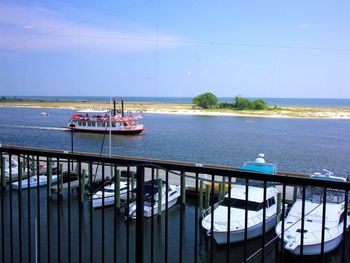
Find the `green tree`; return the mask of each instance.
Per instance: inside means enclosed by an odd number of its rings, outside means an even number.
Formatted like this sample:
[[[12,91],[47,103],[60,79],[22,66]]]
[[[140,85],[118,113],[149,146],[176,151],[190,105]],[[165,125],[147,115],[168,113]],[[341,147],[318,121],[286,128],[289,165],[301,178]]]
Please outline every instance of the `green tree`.
[[[267,104],[264,100],[260,99],[259,99],[257,100],[256,100],[252,103],[254,107],[252,108],[255,110],[262,110],[267,108]]]
[[[236,96],[234,100],[235,100],[234,105],[235,108],[240,110],[249,109],[251,108],[251,102],[247,99],[240,96]]]
[[[217,97],[213,94],[209,92],[198,95],[194,99],[193,97],[192,103],[195,104],[195,105],[205,109],[211,108],[217,105],[218,101]]]
[[[234,104],[234,108],[238,109],[239,110],[260,110],[267,109],[268,107],[267,103],[264,100],[260,99],[254,101],[250,101],[249,99],[244,98],[240,96],[236,96],[234,100],[235,100]]]

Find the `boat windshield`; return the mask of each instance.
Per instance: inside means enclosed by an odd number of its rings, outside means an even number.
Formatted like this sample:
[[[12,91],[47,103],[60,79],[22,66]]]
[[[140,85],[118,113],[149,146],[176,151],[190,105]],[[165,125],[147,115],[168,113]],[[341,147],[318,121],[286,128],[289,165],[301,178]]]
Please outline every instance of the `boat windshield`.
[[[324,189],[319,187],[305,187],[305,199],[310,201],[314,203],[322,203],[323,201]],[[326,189],[326,202],[333,203],[340,203],[344,202],[345,198],[345,194],[344,191],[333,189]],[[303,195],[303,189],[304,188],[300,187],[298,193],[298,198],[302,199]]]
[[[264,186],[264,182],[262,181],[250,179],[248,182],[248,185],[251,186],[255,187],[259,187],[263,188]],[[236,178],[236,182],[234,183],[241,185],[246,185],[246,179],[242,178]],[[276,185],[272,182],[267,182],[266,185],[266,187],[270,187]]]
[[[245,209],[246,201],[244,200],[231,198],[231,203],[229,199],[230,198],[224,198],[224,199],[220,205],[228,207],[230,205],[232,208]],[[263,203],[262,203],[251,201],[248,200],[247,205],[247,209],[250,211],[258,211],[262,209],[263,207]]]

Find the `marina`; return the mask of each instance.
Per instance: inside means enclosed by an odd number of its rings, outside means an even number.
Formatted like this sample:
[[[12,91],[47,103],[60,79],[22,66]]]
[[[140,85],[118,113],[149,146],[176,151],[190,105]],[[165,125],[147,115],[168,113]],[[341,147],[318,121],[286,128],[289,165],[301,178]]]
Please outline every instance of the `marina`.
[[[242,251],[238,254],[249,261],[260,261],[262,257],[272,257],[277,261],[280,256],[278,248],[280,242],[274,234],[274,230],[268,231],[263,236],[249,237],[247,220],[247,238],[233,246],[224,243],[220,245],[214,243],[214,229],[201,231],[201,213],[208,209],[214,213],[214,200],[223,200],[229,188],[238,190],[237,177],[242,179],[246,176],[252,180],[253,186],[256,180],[267,180],[275,183],[278,189],[286,190],[276,199],[275,212],[282,211],[287,202],[286,196],[288,188],[293,199],[295,183],[323,185],[323,180],[310,180],[306,177],[285,176],[277,174],[266,174],[225,167],[200,165],[196,164],[124,157],[111,157],[80,153],[72,154],[63,152],[8,146],[2,145],[1,150],[3,157],[5,152],[11,156],[26,156],[31,155],[49,158],[47,167],[51,167],[50,160],[58,162],[58,182],[64,173],[72,174],[78,180],[68,181],[68,188],[62,189],[62,184],[38,188],[20,189],[14,192],[2,188],[3,212],[9,204],[19,206],[14,210],[13,205],[9,211],[18,211],[18,221],[29,221],[31,240],[34,236],[33,227],[35,217],[39,213],[41,228],[57,229],[41,233],[41,238],[47,238],[50,250],[57,251],[48,253],[45,243],[43,243],[39,253],[42,258],[51,257],[54,261],[61,257],[72,256],[72,249],[79,249],[78,259],[90,261],[109,260],[115,257],[114,253],[118,253],[118,260],[129,261],[137,260],[138,254],[132,251],[139,251],[140,247],[151,245],[151,251],[155,250],[155,244],[162,251],[160,255],[170,262],[178,262],[178,258],[169,257],[170,253],[174,253],[180,249],[180,255],[190,261],[195,258],[201,262],[205,262],[215,255],[223,260],[230,258],[236,249]],[[135,186],[135,191],[129,191],[126,195],[126,199],[133,200],[133,195],[139,196],[139,187],[146,186],[149,177],[154,182],[171,185],[176,180],[181,187],[179,199],[176,203],[170,203],[161,209],[149,210],[155,215],[147,219],[140,219],[137,209],[137,203],[147,206],[147,198],[138,199],[131,205],[136,206],[136,216],[126,221],[132,211],[128,205],[124,205],[121,198],[116,198],[112,204],[107,202],[96,210],[93,204],[93,184],[94,178],[102,182],[106,180],[115,182],[114,197],[125,183],[131,189]],[[26,251],[13,235],[26,236],[25,231],[15,228],[16,223],[9,228],[13,231],[9,242],[15,244],[19,251]],[[342,184],[331,181],[329,188],[348,187],[348,183]],[[345,253],[341,245],[334,252],[340,260]],[[61,254],[68,238],[71,252]],[[83,253],[83,246],[94,246],[92,253]],[[12,257],[8,247],[4,245],[5,258]],[[31,206],[26,199],[29,195],[37,198]],[[110,250],[110,243],[120,244],[116,251]],[[179,236],[168,231],[170,229],[180,229]],[[195,229],[190,236],[182,227]],[[73,182],[77,182],[79,191],[72,191]],[[294,257],[285,253],[283,256],[286,262]],[[154,241],[139,244],[139,238]],[[69,229],[77,228],[76,239]],[[227,187],[229,180],[222,179],[237,176]],[[147,185],[148,190],[157,188],[156,184]],[[8,215],[2,214],[4,223],[9,219]],[[268,216],[265,223],[260,228],[268,228]],[[52,187],[56,187],[58,196],[52,193]],[[107,191],[102,191],[102,201],[106,196]],[[146,253],[147,260],[155,254]],[[141,220],[144,230],[138,229]],[[67,218],[66,211],[70,211],[71,216]],[[171,189],[163,188],[166,192],[171,193]],[[126,240],[127,244],[122,245],[121,240]],[[82,245],[75,248],[74,242]],[[57,237],[60,240],[58,244],[54,241]],[[127,239],[120,239],[119,233]],[[263,210],[269,211],[268,204]],[[216,176],[208,178],[208,173]],[[142,209],[142,215],[149,216],[143,213],[147,210]],[[127,232],[118,232],[122,228]],[[334,253],[325,256],[334,257]],[[121,174],[126,177],[121,181]],[[255,187],[249,186],[250,192]],[[200,248],[198,254],[193,252]],[[35,243],[30,240],[31,247]],[[71,164],[76,163],[71,170]],[[152,202],[155,208],[157,202]],[[113,251],[113,256],[107,252]],[[230,229],[231,220],[227,227]],[[265,196],[269,196],[267,189]],[[39,210],[33,208],[40,206]],[[95,175],[93,171],[99,171]]]

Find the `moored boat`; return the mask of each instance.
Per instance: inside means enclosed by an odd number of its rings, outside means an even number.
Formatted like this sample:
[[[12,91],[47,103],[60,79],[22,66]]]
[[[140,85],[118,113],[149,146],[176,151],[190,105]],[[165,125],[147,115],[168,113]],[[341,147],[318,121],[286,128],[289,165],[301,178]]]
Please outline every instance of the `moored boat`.
[[[8,158],[5,158],[5,177],[8,178],[10,177],[10,172],[11,170],[11,175],[13,176],[17,176],[18,172],[18,162],[15,160],[11,158],[11,164]]]
[[[92,197],[93,207],[96,208],[100,207],[105,206],[113,205],[115,201],[115,182],[111,184],[106,186],[101,190],[96,192]],[[125,200],[128,192],[127,189],[127,182],[120,182],[120,187],[119,191],[120,195],[120,200]],[[131,185],[130,183],[129,189],[131,190]]]
[[[47,176],[43,175],[39,175],[41,176],[32,176],[28,178],[25,178],[21,180],[21,188],[24,189],[30,188],[34,188],[47,185],[48,180]],[[15,189],[19,189],[19,181],[17,181],[12,183],[12,188]],[[52,175],[51,183],[56,183],[57,181],[57,175]]]
[[[286,250],[293,254],[297,255],[301,255],[301,245],[303,241],[303,255],[316,255],[321,253],[323,214],[323,206],[324,194],[326,194],[324,233],[324,253],[330,252],[340,245],[343,237],[344,223],[344,218],[347,217],[347,229],[350,225],[350,210],[344,207],[346,195],[344,191],[333,189],[327,189],[325,193],[323,188],[317,187],[311,187],[307,186],[303,195],[303,187],[299,188],[297,200],[293,205],[287,216],[284,220],[284,245]],[[312,178],[328,181],[333,181],[346,182],[346,178],[334,176],[332,172],[324,169],[324,173],[314,173],[309,176]],[[282,225],[281,221],[276,228],[276,234],[281,240]],[[302,199],[304,194],[305,198],[304,209],[304,219],[302,219]],[[301,234],[303,231],[303,240]],[[304,227],[302,230],[302,223]]]
[[[230,232],[229,237],[230,243],[243,241],[245,237],[245,209],[247,206],[247,239],[251,239],[263,235],[263,220],[265,220],[265,233],[275,227],[277,220],[277,188],[272,184],[266,184],[266,198],[264,201],[264,184],[260,181],[249,180],[247,204],[246,201],[246,189],[245,180],[237,179],[231,190],[231,199],[227,193],[223,200],[215,205],[214,212],[213,232],[211,230],[211,206],[203,212],[202,227],[206,230],[208,235],[212,233],[217,244],[227,244],[228,231]],[[257,172],[269,174],[276,174],[276,165],[265,162],[263,154],[259,154],[255,161],[247,162],[239,169],[243,171]],[[230,224],[228,224],[228,219],[229,207],[230,205]],[[264,202],[265,204],[265,219],[263,218]]]
[[[158,180],[151,180],[144,183],[144,217],[151,217],[153,213],[153,215],[157,215],[158,211],[159,201],[161,205],[161,211],[165,211],[167,207],[169,208],[175,205],[181,193],[180,190],[180,186],[171,184],[168,185],[168,191],[166,188],[166,183],[163,179],[161,182],[161,189],[159,188],[159,184]],[[136,201],[129,204],[129,218],[136,218]],[[168,196],[168,203],[166,203],[166,193]],[[136,193],[137,189],[132,190]]]

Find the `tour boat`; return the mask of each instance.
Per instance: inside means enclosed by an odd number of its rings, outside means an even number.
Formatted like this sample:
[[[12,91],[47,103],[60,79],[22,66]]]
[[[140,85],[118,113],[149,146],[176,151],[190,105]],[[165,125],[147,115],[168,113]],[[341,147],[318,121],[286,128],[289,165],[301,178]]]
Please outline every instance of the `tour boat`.
[[[78,111],[75,114],[71,115],[71,119],[66,128],[73,132],[73,131],[86,132],[109,133],[110,132],[114,134],[137,134],[141,133],[144,129],[144,125],[137,122],[144,117],[140,115],[134,115],[130,114],[127,116],[125,116],[124,111],[123,100],[122,105],[121,114],[117,113],[115,106],[115,100],[114,102],[114,110],[93,109],[89,109]]]
[[[114,204],[115,200],[114,195],[115,197],[115,184],[113,183],[111,184],[106,186],[101,190],[95,193],[92,198],[93,206],[95,208],[102,207],[103,203],[103,197],[104,199],[104,206],[106,206]],[[127,189],[127,182],[120,182],[120,191],[119,189],[120,195],[120,200],[125,200],[128,192]],[[131,189],[131,185],[130,183],[129,189]],[[104,197],[103,195],[104,192]]]
[[[303,230],[303,255],[316,255],[321,253],[323,206],[323,198],[324,193],[323,188],[317,187],[310,187],[305,187],[304,220],[302,218],[302,204],[303,188],[299,188],[297,200],[293,205],[287,216],[284,220],[284,246],[286,250],[293,254],[297,255],[301,255],[301,233]],[[326,207],[324,227],[324,253],[331,251],[338,247],[342,240],[344,227],[344,219],[347,215],[347,229],[350,225],[350,207],[345,208],[345,198],[347,198],[344,191],[333,189],[326,189]],[[314,173],[309,176],[312,178],[328,181],[335,181],[346,182],[346,178],[334,176],[332,172],[324,169],[324,173]],[[281,240],[281,233],[282,221],[276,226],[276,234]],[[304,225],[304,229],[301,228],[302,220]]]
[[[34,188],[47,185],[47,176],[41,175],[39,177],[39,182],[37,176],[32,176],[28,178],[22,179],[21,184],[21,188],[24,189],[30,188]],[[19,189],[19,181],[17,181],[12,183],[12,188],[15,189]],[[57,181],[57,175],[52,175],[52,179],[51,183],[56,183]]]
[[[175,205],[180,195],[181,195],[180,190],[180,186],[176,185],[168,184],[168,191],[166,189],[166,183],[163,179],[162,182],[161,192],[160,193],[159,184],[158,180],[153,181],[151,180],[144,183],[144,217],[152,217],[152,207],[153,209],[153,215],[157,215],[158,211],[158,204],[161,193],[161,207],[161,211],[164,211],[167,207],[169,208]],[[129,204],[129,218],[136,218],[136,201]],[[168,192],[168,204],[166,204],[166,193]],[[134,189],[133,192],[137,194],[137,189]]]
[[[227,235],[229,230],[230,243],[243,241],[245,237],[245,206],[248,210],[247,227],[247,239],[251,239],[263,235],[263,217],[264,203],[265,201],[265,232],[267,232],[276,226],[277,218],[277,190],[273,183],[266,183],[266,199],[264,200],[264,185],[262,181],[249,180],[247,204],[246,203],[246,190],[245,179],[237,179],[231,190],[231,200],[227,193],[223,200],[214,206],[214,214],[213,231],[211,230],[211,207],[204,211],[202,215],[202,226],[207,232],[208,237],[212,232],[216,243],[220,245],[227,244]],[[264,154],[260,154],[254,161],[247,161],[239,170],[252,172],[256,172],[268,174],[276,174],[276,165],[264,162]],[[228,224],[228,218],[229,204],[230,206],[230,224]]]

